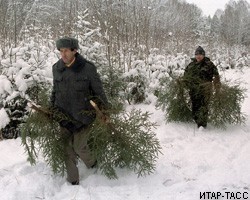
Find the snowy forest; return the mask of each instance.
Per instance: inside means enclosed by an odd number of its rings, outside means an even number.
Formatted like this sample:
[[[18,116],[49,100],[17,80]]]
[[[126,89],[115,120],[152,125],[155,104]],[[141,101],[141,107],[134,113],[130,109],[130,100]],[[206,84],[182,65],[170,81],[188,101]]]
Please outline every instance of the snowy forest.
[[[249,66],[250,20],[249,4],[246,0],[234,1],[229,1],[226,5],[224,10],[217,10],[214,16],[204,16],[200,8],[195,5],[182,1],[170,0],[166,1],[144,0],[129,1],[91,0],[86,1],[74,0],[65,1],[61,0],[39,1],[29,0],[25,1],[19,0],[7,1],[1,0],[0,31],[0,67],[1,73],[0,84],[1,104],[10,115],[19,120],[25,115],[21,105],[26,97],[36,99],[36,92],[38,85],[46,84],[46,87],[51,88],[52,78],[51,66],[59,59],[59,53],[55,46],[55,40],[63,36],[71,36],[77,38],[80,43],[80,53],[85,57],[96,64],[103,80],[107,94],[111,99],[118,98],[130,103],[151,102],[151,97],[157,90],[159,79],[172,71],[183,70],[188,63],[198,45],[202,45],[211,59],[219,69],[238,68]],[[7,119],[0,125],[3,129],[11,121]],[[17,117],[19,112],[14,107],[20,107],[21,117]],[[131,94],[136,88],[137,94]],[[3,115],[7,113],[2,110]]]
[[[184,199],[188,200],[198,199],[199,192],[214,191],[247,192],[250,198],[249,135],[250,129],[248,115],[250,102],[248,98],[250,67],[250,2],[245,0],[229,0],[223,9],[218,9],[213,16],[206,16],[197,5],[188,3],[184,0],[0,0],[0,141],[1,157],[4,161],[0,166],[0,200],[39,199],[106,199]],[[102,80],[105,92],[111,104],[123,105],[129,111],[133,107],[148,111],[152,114],[151,120],[157,124],[156,134],[160,141],[163,154],[159,155],[160,161],[156,166],[156,173],[150,178],[137,179],[127,171],[118,170],[118,175],[122,179],[109,181],[94,171],[86,172],[82,162],[80,164],[85,172],[80,171],[83,187],[79,189],[69,187],[63,178],[55,176],[40,157],[37,165],[32,168],[26,160],[27,156],[20,145],[21,127],[29,116],[30,110],[27,105],[28,100],[41,105],[41,91],[46,90],[48,97],[51,93],[53,80],[52,67],[61,57],[54,41],[65,36],[70,36],[78,39],[80,47],[78,51],[83,57],[95,64]],[[236,83],[244,88],[246,100],[242,104],[246,126],[226,124],[230,132],[212,127],[200,136],[190,123],[166,123],[165,112],[157,107],[164,78],[181,76],[194,55],[195,49],[202,45],[211,61],[218,67],[222,82]],[[40,179],[37,183],[30,183],[35,175]],[[235,149],[240,149],[238,158]],[[13,192],[13,187],[21,189]]]

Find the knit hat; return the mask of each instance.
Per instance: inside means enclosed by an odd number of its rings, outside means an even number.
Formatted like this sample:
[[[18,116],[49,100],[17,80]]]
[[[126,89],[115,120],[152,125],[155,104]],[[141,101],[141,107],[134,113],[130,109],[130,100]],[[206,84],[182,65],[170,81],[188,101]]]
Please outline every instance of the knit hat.
[[[63,37],[65,38],[61,38],[56,41],[56,46],[59,51],[60,49],[61,48],[68,48],[75,49],[79,49],[79,47],[78,40],[74,38],[68,37]]]
[[[195,55],[204,55],[205,57],[205,52],[203,48],[200,46],[195,50]]]

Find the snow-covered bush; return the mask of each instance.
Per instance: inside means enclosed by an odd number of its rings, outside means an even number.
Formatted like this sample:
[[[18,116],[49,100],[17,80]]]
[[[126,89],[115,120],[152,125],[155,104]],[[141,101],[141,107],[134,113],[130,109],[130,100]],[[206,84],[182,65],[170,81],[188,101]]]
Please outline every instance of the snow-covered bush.
[[[123,75],[124,79],[124,83],[125,81],[127,83],[124,89],[124,96],[126,100],[127,100],[129,104],[134,103],[140,103],[144,102],[147,96],[146,95],[146,88],[148,88],[149,81],[148,78],[148,71],[146,68],[145,62],[141,60],[138,60],[132,63],[132,69],[131,69]]]
[[[9,134],[10,133],[16,137],[18,130],[18,125],[24,120],[20,119],[25,116],[27,112],[26,108],[26,104],[28,99],[37,100],[34,89],[37,89],[41,85],[48,87],[48,91],[50,89],[52,77],[51,68],[52,63],[56,61],[57,56],[53,50],[54,49],[50,49],[52,41],[44,41],[44,43],[40,43],[34,38],[29,38],[29,40],[21,42],[18,47],[12,48],[9,49],[9,53],[1,60],[1,70],[2,74],[0,78],[1,85],[0,88],[0,102],[8,114],[10,118],[10,123],[6,126],[1,128],[4,136],[11,137]]]

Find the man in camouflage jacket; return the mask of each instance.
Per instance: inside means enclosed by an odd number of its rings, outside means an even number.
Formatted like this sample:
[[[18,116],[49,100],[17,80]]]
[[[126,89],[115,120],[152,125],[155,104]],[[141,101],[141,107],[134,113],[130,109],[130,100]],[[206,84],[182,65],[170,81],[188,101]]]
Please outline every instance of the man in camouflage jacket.
[[[205,57],[205,52],[203,48],[199,46],[195,52],[195,58],[193,58],[191,63],[186,67],[184,75],[184,81],[189,90],[189,94],[191,99],[192,107],[192,114],[193,118],[197,124],[198,128],[202,127],[203,128],[207,128],[208,114],[208,107],[210,98],[212,93],[213,85],[217,93],[220,88],[220,79],[217,67],[213,63],[209,58]]]

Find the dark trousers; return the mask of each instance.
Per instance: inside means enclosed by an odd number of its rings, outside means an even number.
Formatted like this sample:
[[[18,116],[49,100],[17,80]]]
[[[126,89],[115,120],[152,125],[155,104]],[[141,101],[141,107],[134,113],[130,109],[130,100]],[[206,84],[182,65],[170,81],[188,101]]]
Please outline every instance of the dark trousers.
[[[193,118],[198,126],[198,127],[202,126],[205,127],[207,126],[208,116],[208,110],[209,102],[211,95],[211,88],[205,88],[207,89],[192,90],[190,91],[190,95],[192,106],[192,114]]]
[[[68,136],[68,143],[65,147],[66,159],[65,161],[67,174],[67,180],[70,182],[79,181],[79,174],[77,166],[77,161],[78,157],[83,161],[88,168],[89,168],[94,165],[95,161],[95,160],[91,154],[90,148],[89,147],[87,143],[88,137],[88,128],[84,128],[80,131],[76,133],[72,133],[65,128],[61,128],[61,133],[67,136]]]

